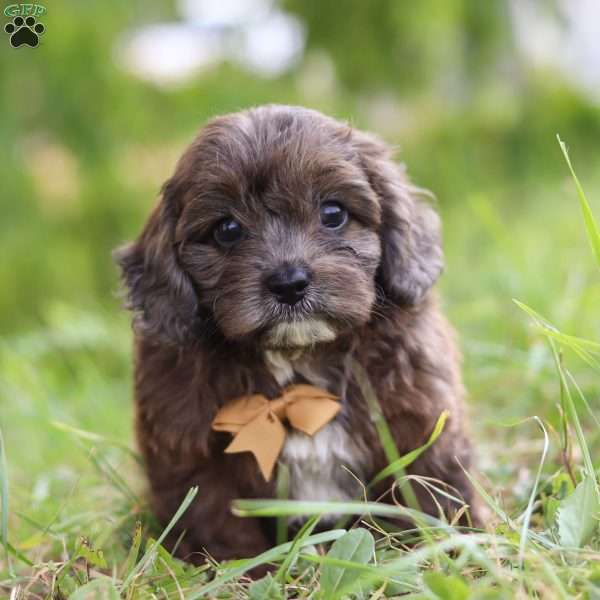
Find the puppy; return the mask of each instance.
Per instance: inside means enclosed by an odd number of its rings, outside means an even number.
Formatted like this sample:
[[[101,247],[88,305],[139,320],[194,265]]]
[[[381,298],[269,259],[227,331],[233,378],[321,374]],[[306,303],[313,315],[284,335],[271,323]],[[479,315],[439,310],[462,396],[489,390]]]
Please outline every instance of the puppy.
[[[289,427],[279,459],[290,470],[289,498],[304,500],[350,500],[361,496],[360,480],[366,484],[388,463],[354,373],[354,360],[367,372],[401,456],[425,443],[442,411],[450,414],[442,435],[408,470],[473,507],[474,494],[462,469],[470,465],[470,447],[464,431],[463,390],[453,332],[441,314],[431,288],[443,269],[438,217],[390,157],[390,149],[377,138],[307,108],[268,105],[211,120],[184,153],[138,239],[115,253],[127,288],[135,335],[135,387],[137,439],[145,460],[154,511],[162,523],[168,522],[191,486],[199,486],[199,495],[175,527],[173,539],[186,532],[177,550],[181,556],[198,563],[205,551],[218,560],[254,556],[274,544],[267,521],[235,517],[229,507],[234,498],[274,498],[276,475],[266,481],[251,452],[225,453],[233,435],[211,429],[217,411],[233,399],[256,393],[273,400],[290,384],[310,384],[336,395],[342,406],[336,417],[311,436]],[[424,485],[412,484],[422,510],[437,516],[441,507],[450,519],[462,505]],[[373,498],[392,501],[390,479],[373,490]]]

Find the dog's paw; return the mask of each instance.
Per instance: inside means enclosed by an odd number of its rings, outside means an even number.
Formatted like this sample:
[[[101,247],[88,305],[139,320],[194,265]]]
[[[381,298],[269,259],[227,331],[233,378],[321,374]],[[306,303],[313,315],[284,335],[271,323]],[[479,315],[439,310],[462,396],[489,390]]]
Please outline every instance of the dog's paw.
[[[39,36],[43,34],[45,30],[44,25],[36,21],[35,17],[29,15],[25,20],[22,16],[17,16],[10,22],[5,25],[4,29],[6,33],[10,35],[10,44],[15,48],[23,45],[27,45],[31,47],[36,47],[39,42]]]

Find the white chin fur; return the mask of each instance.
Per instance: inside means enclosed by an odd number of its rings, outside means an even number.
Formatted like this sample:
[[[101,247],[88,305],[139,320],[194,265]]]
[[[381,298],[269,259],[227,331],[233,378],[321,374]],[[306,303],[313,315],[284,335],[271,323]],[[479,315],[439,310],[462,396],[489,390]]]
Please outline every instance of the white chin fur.
[[[271,348],[303,348],[308,346],[312,346],[318,343],[333,341],[336,337],[335,331],[324,321],[320,319],[308,319],[300,321],[280,322],[267,333],[266,345]]]

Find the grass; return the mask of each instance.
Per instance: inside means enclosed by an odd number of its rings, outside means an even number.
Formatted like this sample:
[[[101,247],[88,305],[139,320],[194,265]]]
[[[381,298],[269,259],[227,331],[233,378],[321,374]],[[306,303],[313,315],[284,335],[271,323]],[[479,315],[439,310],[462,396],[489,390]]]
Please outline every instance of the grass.
[[[69,305],[51,305],[39,330],[0,340],[0,430],[0,530],[3,553],[0,557],[0,596],[12,598],[315,598],[512,598],[600,598],[600,499],[597,456],[600,428],[595,414],[600,348],[595,310],[600,299],[597,270],[585,245],[589,242],[597,259],[600,239],[593,213],[560,142],[574,179],[585,227],[581,223],[566,188],[538,192],[546,199],[503,216],[490,198],[480,196],[445,215],[449,268],[444,284],[448,311],[462,333],[467,383],[471,392],[473,429],[478,440],[480,472],[469,475],[489,512],[485,530],[468,533],[445,521],[419,514],[417,505],[407,508],[356,501],[349,503],[306,503],[285,500],[285,481],[278,500],[238,500],[232,509],[241,516],[279,516],[278,546],[252,559],[193,567],[176,560],[161,546],[165,531],[155,523],[145,503],[139,458],[130,448],[129,334],[125,316],[94,310],[84,312]],[[386,443],[391,473],[400,485],[436,484],[407,479],[403,470],[425,447],[402,458]],[[283,541],[285,517],[297,514],[312,515],[293,540]],[[401,534],[388,530],[384,519],[400,514],[414,518],[415,529]],[[341,527],[314,534],[321,515],[331,512],[346,516]],[[272,573],[255,582],[248,578],[247,571],[268,563]],[[198,491],[193,488],[179,509],[181,515]],[[445,422],[443,416],[427,445],[434,443]],[[378,427],[385,443],[385,422]],[[586,231],[588,242],[576,233]]]

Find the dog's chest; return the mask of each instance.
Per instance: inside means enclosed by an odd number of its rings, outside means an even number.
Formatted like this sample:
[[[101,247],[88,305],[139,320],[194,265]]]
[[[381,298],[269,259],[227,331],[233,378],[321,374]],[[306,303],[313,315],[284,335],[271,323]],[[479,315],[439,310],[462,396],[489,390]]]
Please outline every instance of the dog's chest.
[[[341,423],[332,422],[311,437],[299,431],[289,431],[280,459],[289,468],[289,498],[298,500],[317,501],[352,500],[360,490],[359,480],[364,477],[364,452],[352,439]]]
[[[368,452],[361,440],[360,436],[352,435],[344,424],[347,420],[337,419],[324,427],[313,436],[294,430],[289,431],[280,458],[290,471],[289,494],[290,499],[320,501],[351,500],[360,492],[359,480],[363,480],[368,462]],[[292,381],[298,372],[313,385],[325,388],[327,383],[322,376],[305,364],[301,365],[269,352],[267,363],[273,375],[282,387]]]

